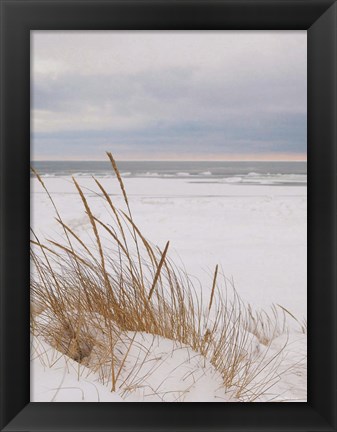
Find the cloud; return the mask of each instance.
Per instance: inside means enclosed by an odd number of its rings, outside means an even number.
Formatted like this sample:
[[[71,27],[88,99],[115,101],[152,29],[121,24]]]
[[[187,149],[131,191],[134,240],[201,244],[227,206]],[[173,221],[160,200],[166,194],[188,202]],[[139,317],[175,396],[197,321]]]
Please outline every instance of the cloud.
[[[208,150],[214,154],[280,152],[306,153],[306,32],[300,32],[56,32],[39,32],[33,32],[33,87],[32,110],[34,154],[38,157],[44,155],[67,154],[75,156],[81,146],[83,158],[92,157],[106,145],[116,146],[126,158],[136,154],[144,154],[189,153],[198,152],[202,155]]]

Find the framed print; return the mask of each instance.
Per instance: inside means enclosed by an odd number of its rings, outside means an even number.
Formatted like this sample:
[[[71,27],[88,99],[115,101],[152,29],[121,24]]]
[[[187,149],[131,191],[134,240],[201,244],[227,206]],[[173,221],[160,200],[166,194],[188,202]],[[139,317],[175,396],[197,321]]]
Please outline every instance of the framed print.
[[[1,423],[2,430],[210,430],[261,430],[266,428],[288,430],[335,430],[336,232],[336,3],[331,1],[205,2],[24,1],[2,1],[1,74],[2,109],[1,114],[1,306]]]

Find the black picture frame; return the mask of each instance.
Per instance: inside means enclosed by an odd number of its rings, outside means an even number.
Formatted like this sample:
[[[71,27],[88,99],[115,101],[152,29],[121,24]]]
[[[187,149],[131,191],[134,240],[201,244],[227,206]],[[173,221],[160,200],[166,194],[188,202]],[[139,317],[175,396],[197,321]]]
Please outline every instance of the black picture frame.
[[[6,431],[184,431],[258,431],[262,430],[293,431],[336,431],[336,161],[337,3],[331,0],[155,0],[121,1],[95,0],[0,0],[1,28],[1,239],[1,372],[0,390],[1,402],[1,430]],[[87,30],[94,29],[199,30],[242,29],[308,30],[308,342],[308,403],[302,403],[210,404],[205,403],[169,404],[135,403],[131,404],[81,403],[30,403],[29,343],[29,240],[30,180],[30,30]]]

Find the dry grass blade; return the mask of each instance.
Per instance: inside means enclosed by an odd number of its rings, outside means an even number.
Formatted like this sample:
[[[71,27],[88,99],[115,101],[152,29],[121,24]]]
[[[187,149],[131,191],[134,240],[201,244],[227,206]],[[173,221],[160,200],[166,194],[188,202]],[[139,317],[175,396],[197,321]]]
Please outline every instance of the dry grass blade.
[[[129,205],[128,200],[128,199],[123,181],[116,163],[113,157],[111,152],[107,152],[107,154],[108,156],[114,171],[116,175],[122,191],[125,202],[126,202],[127,206]]]
[[[293,319],[294,319],[294,321],[298,323],[301,329],[304,334],[307,332],[307,325],[305,320],[302,324],[288,309],[287,309],[281,305],[277,304],[277,305],[279,308]]]
[[[61,220],[57,218],[56,219],[56,220],[68,233],[72,235],[85,250],[91,258],[95,261],[97,260],[86,245],[74,231]]]
[[[212,287],[210,300],[208,310],[210,311],[212,306],[214,295],[216,284],[217,277],[218,271],[218,266],[217,264],[215,270],[214,275]]]
[[[128,211],[129,215],[129,217],[132,221],[132,216],[130,207],[124,184],[119,170],[111,152],[107,152],[107,156],[108,156],[119,183]],[[135,242],[137,253],[138,258],[139,268],[141,279],[141,286],[144,286],[143,273],[141,258],[135,228],[133,227],[134,240]]]
[[[151,299],[152,295],[157,283],[162,267],[165,260],[169,245],[169,242],[167,242],[165,248],[163,252],[157,269],[155,275],[150,291],[148,297],[149,301]]]
[[[83,203],[92,226],[93,230],[97,243],[101,259],[101,263],[103,271],[106,287],[112,294],[112,289],[110,283],[108,275],[106,270],[103,250],[100,237],[97,228],[96,224],[95,219],[88,204],[83,192],[81,188],[74,177],[72,177],[72,179],[78,191]]]
[[[124,241],[125,247],[127,247],[127,242],[125,236],[124,230],[117,211],[115,207],[112,202],[110,197],[104,188],[99,181],[95,178],[93,178],[95,182],[103,194],[105,198],[113,212],[116,220],[118,224],[120,231]]]
[[[126,219],[132,226],[135,231],[142,241],[145,247],[152,262],[156,265],[158,265],[157,262],[156,256],[150,244],[145,238],[137,226],[132,219],[126,213],[122,211],[122,213]]]

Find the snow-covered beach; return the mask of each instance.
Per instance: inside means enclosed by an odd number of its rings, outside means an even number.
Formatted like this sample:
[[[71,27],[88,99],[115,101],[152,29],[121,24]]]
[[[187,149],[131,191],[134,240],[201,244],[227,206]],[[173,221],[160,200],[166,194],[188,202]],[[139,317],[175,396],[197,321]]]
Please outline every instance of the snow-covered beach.
[[[183,266],[192,279],[201,283],[203,295],[209,297],[212,287],[212,276],[216,263],[220,266],[222,273],[233,282],[240,297],[255,309],[269,309],[273,303],[281,305],[291,312],[301,322],[306,320],[306,252],[307,242],[306,205],[307,188],[302,176],[264,176],[254,173],[244,177],[208,178],[192,178],[181,173],[177,178],[139,177],[129,177],[127,173],[123,178],[134,219],[144,236],[162,249],[170,241],[170,258],[179,266]],[[110,400],[105,391],[99,392],[101,384],[89,374],[85,381],[93,382],[97,387],[95,392],[86,391],[84,382],[78,379],[76,367],[61,373],[65,360],[60,353],[61,362],[56,362],[57,373],[45,365],[41,368],[41,359],[32,355],[32,401],[65,400],[96,401],[99,393],[101,402]],[[306,400],[306,335],[301,334],[296,322],[289,321],[291,329],[284,368],[296,365],[296,369],[282,379],[274,389],[274,393],[279,393],[277,400]],[[91,227],[80,198],[70,176],[52,177],[47,176],[43,179],[64,221],[83,238],[92,241]],[[32,226],[36,234],[41,238],[59,239],[60,230],[55,218],[55,211],[37,178],[32,178],[31,196],[32,210]],[[186,401],[197,400],[215,401],[230,400],[230,395],[218,393],[219,379],[210,365],[208,380],[205,376],[199,387],[196,383],[181,399]],[[94,180],[88,176],[76,177],[96,216],[104,222],[109,223],[106,203],[100,199]],[[123,198],[116,178],[111,176],[99,179],[117,208],[123,208]],[[170,374],[179,383],[184,375],[173,373],[182,357],[177,354],[177,359],[160,369],[161,374]],[[152,396],[144,397],[144,392],[131,395],[113,393],[111,400],[154,400]],[[282,335],[273,342],[269,355],[273,355],[284,339]],[[82,389],[70,395],[65,390],[52,393],[57,386]],[[164,387],[165,400],[180,400],[176,393],[173,399],[168,396],[175,386]],[[170,351],[166,340],[156,340],[160,352]],[[206,381],[209,385],[209,392],[201,393]],[[158,385],[161,376],[153,378]],[[266,396],[263,400],[274,400]]]
[[[184,265],[188,273],[202,282],[203,289],[211,288],[210,282],[216,264],[222,267],[224,275],[233,280],[236,288],[242,298],[256,307],[267,307],[274,303],[280,303],[300,319],[306,318],[307,273],[306,269],[307,245],[307,187],[302,182],[297,185],[262,184],[258,182],[249,184],[235,182],[231,183],[227,180],[197,179],[129,178],[123,177],[135,221],[147,239],[162,248],[170,240],[170,255],[178,265]],[[82,202],[70,177],[46,177],[44,181],[65,221],[82,235],[90,231],[90,223],[85,214]],[[45,192],[37,180],[32,179],[32,225],[35,231],[51,237],[60,233],[55,219],[55,212]],[[76,177],[89,199],[97,216],[108,222],[106,207],[97,195],[98,189],[91,177]],[[123,208],[123,200],[117,180],[112,177],[99,179],[110,195],[117,208]]]

